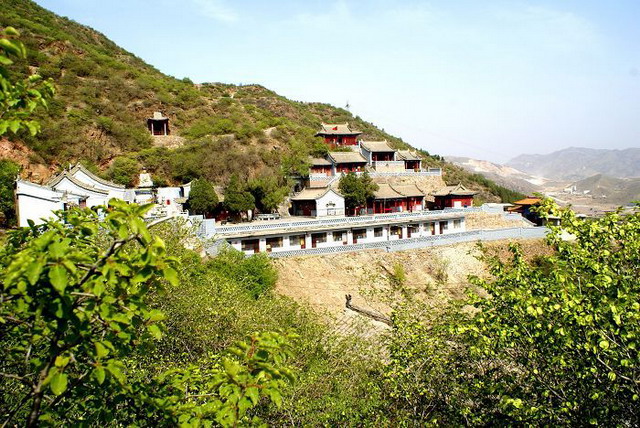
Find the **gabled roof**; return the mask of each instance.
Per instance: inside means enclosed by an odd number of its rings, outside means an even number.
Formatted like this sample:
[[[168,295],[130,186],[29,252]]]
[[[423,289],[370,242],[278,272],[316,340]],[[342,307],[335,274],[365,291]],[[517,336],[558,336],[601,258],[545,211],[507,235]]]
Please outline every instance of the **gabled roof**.
[[[361,141],[360,144],[364,149],[370,152],[395,152],[396,150],[392,148],[386,140],[382,141]]]
[[[421,158],[415,153],[409,150],[399,150],[398,152],[398,156],[400,160],[421,160]]]
[[[349,152],[329,152],[328,156],[332,162],[336,164],[351,163],[361,163],[366,164],[367,160],[359,153],[351,151]]]
[[[313,166],[330,166],[331,164],[332,163],[328,160],[324,158],[309,158],[309,163]]]
[[[472,191],[465,188],[461,183],[456,186],[447,186],[432,194],[435,196],[473,196],[479,192]]]
[[[321,130],[316,133],[315,136],[330,135],[360,135],[361,132],[350,129],[348,123],[340,124],[333,124],[321,123]]]
[[[375,199],[401,199],[406,197],[399,193],[392,187],[388,183],[379,184],[379,189],[374,192]]]
[[[315,200],[319,199],[327,194],[327,193],[332,192],[339,196],[342,196],[337,191],[329,187],[324,188],[306,188],[304,189],[296,195],[291,198],[291,200]]]
[[[414,184],[410,184],[408,185],[392,185],[393,189],[406,197],[424,197],[425,193]]]
[[[92,192],[106,195],[110,194],[108,190],[100,189],[83,182],[77,179],[68,171],[64,171],[51,179],[47,184],[50,187],[55,188],[59,184],[65,179],[69,180],[73,184],[82,189]]]
[[[75,178],[76,172],[82,172],[93,180],[103,185],[119,189],[124,189],[125,186],[117,184],[107,180],[103,179],[91,172],[85,167],[81,163],[76,163],[69,171]]]
[[[540,198],[533,197],[529,197],[512,203],[515,205],[535,205],[541,202]]]

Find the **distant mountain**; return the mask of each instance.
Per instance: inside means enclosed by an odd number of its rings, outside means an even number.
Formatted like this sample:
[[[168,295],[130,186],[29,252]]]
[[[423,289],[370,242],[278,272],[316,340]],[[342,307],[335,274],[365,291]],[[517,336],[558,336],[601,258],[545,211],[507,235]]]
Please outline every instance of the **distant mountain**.
[[[625,205],[635,201],[640,200],[640,178],[633,178],[621,179],[599,174],[577,181],[573,185],[578,193],[582,193],[587,192],[595,199],[605,200],[609,203],[617,205]]]
[[[498,164],[483,160],[479,160],[466,157],[451,156],[447,156],[446,160],[459,166],[470,172],[481,174],[500,185],[509,188],[513,189],[525,194],[530,194],[541,190],[541,186],[547,183],[547,179],[540,177],[535,177],[512,167]]]
[[[618,178],[640,177],[640,148],[632,148],[620,150],[578,148],[572,147],[544,155],[536,154],[525,154],[518,156],[506,163],[506,165],[535,176],[540,176],[555,180],[572,181],[581,180],[598,174]]]

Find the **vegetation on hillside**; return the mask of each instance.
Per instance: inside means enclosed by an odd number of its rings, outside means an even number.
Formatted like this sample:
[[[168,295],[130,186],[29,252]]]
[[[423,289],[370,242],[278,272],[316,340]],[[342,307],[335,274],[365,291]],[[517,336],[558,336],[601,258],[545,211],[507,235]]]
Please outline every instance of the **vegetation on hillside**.
[[[258,206],[272,209],[275,201],[280,202],[286,193],[287,175],[307,173],[307,155],[322,155],[324,150],[314,134],[321,122],[348,122],[368,139],[386,139],[397,148],[409,148],[408,144],[345,110],[325,104],[291,101],[259,85],[238,86],[219,83],[194,84],[188,78],[180,79],[165,75],[119,47],[98,32],[47,11],[29,0],[0,0],[0,27],[12,25],[21,30],[28,55],[15,63],[15,74],[24,77],[35,71],[44,77],[54,79],[58,94],[49,104],[49,110],[38,112],[35,118],[42,123],[43,132],[36,137],[25,133],[12,137],[22,141],[34,152],[31,161],[61,166],[79,160],[96,167],[107,177],[124,184],[133,183],[130,172],[135,167],[145,166],[157,182],[178,184],[201,177],[224,187],[234,173],[246,181],[262,177],[274,177],[278,184],[254,193]],[[172,133],[184,137],[184,146],[174,149],[154,147],[145,123],[154,111],[161,111],[170,118]],[[461,173],[472,188],[485,191],[487,199],[497,199],[495,188],[479,178]],[[428,166],[448,165],[437,156],[421,151]]]
[[[369,341],[358,336],[337,337],[310,310],[274,293],[275,271],[266,255],[247,257],[231,249],[207,260],[181,246],[191,233],[184,223],[166,223],[149,232],[139,215],[149,208],[115,203],[100,223],[97,211],[75,209],[60,214],[62,221],[48,221],[45,225],[11,232],[0,254],[0,378],[0,413],[7,424],[106,424],[166,425],[205,423],[227,426],[263,422],[274,425],[421,425],[426,423],[452,425],[547,425],[570,424],[635,425],[638,421],[638,328],[640,213],[624,216],[613,213],[599,220],[582,220],[545,202],[545,213],[561,216],[563,227],[554,227],[548,240],[556,252],[527,262],[515,246],[512,260],[504,261],[486,255],[493,277],[473,281],[491,297],[476,294],[442,307],[426,306],[404,287],[402,270],[394,268],[394,283],[402,299],[394,304],[393,329],[388,339]],[[562,240],[569,231],[575,240]]]

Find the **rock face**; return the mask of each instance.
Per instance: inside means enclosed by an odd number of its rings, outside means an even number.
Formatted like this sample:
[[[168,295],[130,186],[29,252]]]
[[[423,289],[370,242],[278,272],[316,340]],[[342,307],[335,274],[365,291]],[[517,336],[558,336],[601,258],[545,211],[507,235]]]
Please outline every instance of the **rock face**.
[[[6,139],[0,139],[0,159],[8,159],[20,165],[22,169],[21,173],[21,177],[34,182],[39,183],[45,181],[52,176],[56,168],[53,166],[48,167],[41,163],[33,161],[38,156],[31,150],[23,144],[18,142],[13,142]]]
[[[521,155],[509,161],[506,165],[533,175],[542,176],[550,179],[566,181],[576,181],[599,174],[605,175],[617,178],[625,178],[640,177],[640,148],[632,148],[620,150],[578,148],[573,147],[545,155],[529,154]]]

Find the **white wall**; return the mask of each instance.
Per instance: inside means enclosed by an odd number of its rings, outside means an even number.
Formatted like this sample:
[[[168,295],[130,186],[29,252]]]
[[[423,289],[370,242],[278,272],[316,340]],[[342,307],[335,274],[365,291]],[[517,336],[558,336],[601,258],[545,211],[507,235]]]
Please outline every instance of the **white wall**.
[[[37,224],[43,223],[42,218],[53,218],[53,211],[63,209],[63,201],[61,203],[62,193],[58,192],[30,183],[22,181],[17,181],[16,186],[17,204],[18,224],[21,228],[28,226],[28,220],[32,220]]]
[[[316,207],[317,217],[322,217],[331,215],[340,216],[344,216],[345,212],[345,207],[344,198],[333,191],[330,191],[320,198],[316,200]]]

